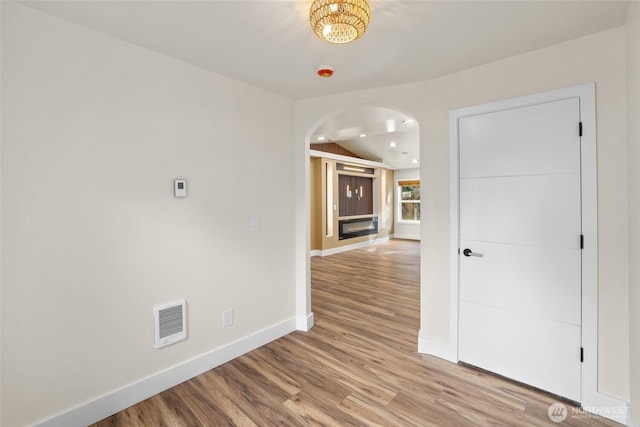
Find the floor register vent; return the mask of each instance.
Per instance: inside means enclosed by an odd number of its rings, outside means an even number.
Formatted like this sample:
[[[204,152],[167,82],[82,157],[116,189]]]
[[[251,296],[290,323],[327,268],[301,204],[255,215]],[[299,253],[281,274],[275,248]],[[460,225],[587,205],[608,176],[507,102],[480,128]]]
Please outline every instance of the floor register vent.
[[[161,348],[179,341],[185,339],[187,335],[186,328],[186,302],[184,299],[163,305],[154,307],[155,339],[155,348]]]

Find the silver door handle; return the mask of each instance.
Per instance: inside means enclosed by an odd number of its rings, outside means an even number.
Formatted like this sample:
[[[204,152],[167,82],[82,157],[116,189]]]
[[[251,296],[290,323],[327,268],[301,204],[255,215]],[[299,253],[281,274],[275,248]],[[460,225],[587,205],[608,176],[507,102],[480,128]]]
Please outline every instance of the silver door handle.
[[[463,255],[467,257],[473,256],[478,257],[483,257],[483,254],[479,253],[475,253],[471,251],[473,250],[467,248],[463,250]]]

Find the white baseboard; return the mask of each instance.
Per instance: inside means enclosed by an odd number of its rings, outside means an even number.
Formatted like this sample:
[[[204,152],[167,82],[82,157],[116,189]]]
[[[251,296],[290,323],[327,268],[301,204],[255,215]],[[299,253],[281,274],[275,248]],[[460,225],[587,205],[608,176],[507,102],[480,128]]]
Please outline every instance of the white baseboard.
[[[296,329],[296,318],[290,318],[236,341],[182,363],[93,400],[35,424],[36,427],[80,427],[92,424],[198,375],[229,361],[292,332]]]
[[[633,414],[634,415],[630,405],[629,405],[627,421],[626,426],[629,427],[640,427],[640,424],[638,424],[634,421],[638,418],[634,418]]]
[[[305,332],[310,330],[314,325],[314,316],[313,312],[304,317],[299,317],[297,318],[297,322],[296,329],[299,331],[303,331]]]
[[[415,240],[419,241],[420,239],[420,235],[408,234],[395,234],[394,237],[396,239]]]
[[[590,396],[583,396],[582,409],[587,413],[595,414],[612,420],[626,426],[634,426],[630,406],[627,401],[599,392],[597,392]],[[577,414],[583,418],[589,414],[583,415]]]
[[[311,251],[311,256],[326,256],[344,252],[352,250],[357,249],[368,247],[377,244],[389,241],[389,236],[381,238],[374,239],[339,247],[322,250],[315,250]]]
[[[418,352],[421,353],[435,356],[453,363],[458,363],[457,352],[457,346],[429,337],[423,336],[421,330],[418,337]]]

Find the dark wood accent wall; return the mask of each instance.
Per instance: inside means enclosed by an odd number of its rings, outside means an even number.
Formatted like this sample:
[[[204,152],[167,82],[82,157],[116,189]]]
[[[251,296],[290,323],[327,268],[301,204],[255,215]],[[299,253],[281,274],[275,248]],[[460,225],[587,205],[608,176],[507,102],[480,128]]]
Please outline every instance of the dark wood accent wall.
[[[315,143],[311,144],[310,149],[335,154],[361,159],[361,157],[337,144],[332,142],[326,143]]]
[[[361,215],[373,215],[373,179],[368,177],[353,176],[340,174],[338,179],[339,207],[339,217]],[[347,197],[347,184],[352,192],[352,198]],[[360,195],[360,187],[362,187],[362,195]],[[356,188],[358,191],[358,195],[356,195]]]

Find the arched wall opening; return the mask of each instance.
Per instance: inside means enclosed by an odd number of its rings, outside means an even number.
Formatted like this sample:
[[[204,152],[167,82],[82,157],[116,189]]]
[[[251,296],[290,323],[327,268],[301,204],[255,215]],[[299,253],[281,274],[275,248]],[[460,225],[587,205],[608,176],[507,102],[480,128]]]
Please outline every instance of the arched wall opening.
[[[364,153],[373,156],[372,164],[387,167],[394,172],[398,170],[408,171],[414,179],[420,180],[420,128],[415,116],[397,107],[368,103],[328,109],[320,114],[316,113],[309,116],[308,124],[302,126],[297,120],[296,127],[296,141],[300,141],[299,135],[304,137],[304,145],[300,144],[296,146],[296,193],[297,197],[296,254],[296,295],[297,329],[302,330],[309,330],[314,323],[311,301],[311,271],[310,267],[311,247],[311,208],[310,161],[313,144],[318,142],[318,135],[325,136],[322,142],[338,142],[357,154],[362,154],[366,149],[360,144],[351,144],[353,138],[360,142],[369,142],[378,148]],[[395,195],[391,201],[393,217],[391,222],[398,216]],[[415,225],[415,239],[420,240],[420,222]],[[391,189],[395,193],[398,180],[394,180]],[[407,140],[412,138],[413,147],[408,148]],[[396,143],[394,147],[388,146],[392,142]],[[395,230],[395,222],[390,228]]]

